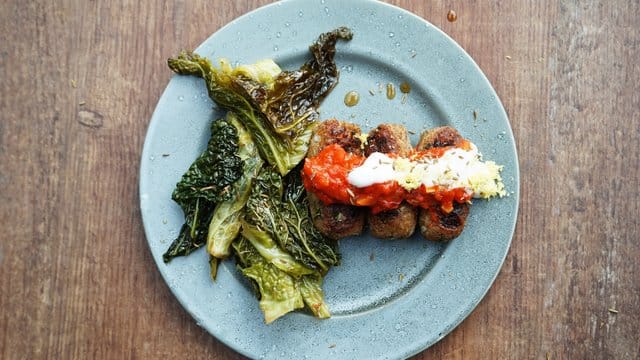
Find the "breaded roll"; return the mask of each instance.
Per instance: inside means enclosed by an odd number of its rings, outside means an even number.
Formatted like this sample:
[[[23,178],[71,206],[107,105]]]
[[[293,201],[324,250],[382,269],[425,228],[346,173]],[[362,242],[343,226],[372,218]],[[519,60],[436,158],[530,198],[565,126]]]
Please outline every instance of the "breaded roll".
[[[371,234],[375,237],[386,239],[397,239],[410,237],[414,233],[417,219],[417,209],[403,201],[399,208],[382,212],[375,215],[368,211],[368,221]],[[412,149],[407,130],[404,126],[397,124],[381,124],[369,133],[365,147],[365,155],[367,156],[374,152],[378,152],[388,154],[396,154],[403,157],[408,157]]]
[[[439,204],[435,201],[426,209],[421,209],[418,218],[418,222],[421,234],[427,239],[435,241],[448,241],[460,235],[464,228],[469,212],[470,204],[453,202],[453,210],[449,213],[444,212]],[[417,150],[424,150],[435,147],[440,147],[453,146],[463,140],[462,136],[453,127],[443,126],[428,131],[423,133],[417,146]]]
[[[346,237],[361,234],[363,230],[365,221],[365,213],[364,209],[349,205],[339,204],[324,205],[314,193],[308,193],[309,204],[314,225],[323,235],[336,240]],[[361,141],[359,137],[361,130],[357,125],[332,119],[323,122],[317,126],[310,142],[307,157],[314,157],[328,145],[337,144],[341,146],[348,152],[361,156],[363,153]]]

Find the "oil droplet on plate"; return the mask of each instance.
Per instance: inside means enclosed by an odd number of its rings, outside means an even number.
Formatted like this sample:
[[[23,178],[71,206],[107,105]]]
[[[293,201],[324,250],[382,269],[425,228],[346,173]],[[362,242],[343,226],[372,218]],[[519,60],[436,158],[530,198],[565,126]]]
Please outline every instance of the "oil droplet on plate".
[[[411,87],[409,83],[405,82],[402,82],[400,85],[400,91],[405,94],[407,94],[411,91]]]
[[[356,105],[359,101],[359,93],[356,91],[350,91],[345,95],[344,100],[344,104],[347,106],[351,107]]]
[[[387,83],[386,88],[386,95],[389,100],[391,100],[395,98],[396,93],[395,86],[391,83]]]

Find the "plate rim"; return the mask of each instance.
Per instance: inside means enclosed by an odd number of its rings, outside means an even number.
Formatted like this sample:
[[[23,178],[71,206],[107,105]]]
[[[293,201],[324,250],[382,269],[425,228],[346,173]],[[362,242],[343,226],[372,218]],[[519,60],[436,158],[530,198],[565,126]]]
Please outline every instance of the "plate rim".
[[[466,62],[473,66],[473,71],[481,77],[485,87],[489,89],[492,100],[498,105],[499,114],[506,122],[508,131],[505,135],[510,141],[511,146],[509,155],[513,157],[514,168],[512,170],[514,175],[513,188],[510,196],[515,197],[515,206],[513,210],[511,225],[508,230],[509,235],[505,245],[504,250],[499,259],[497,269],[492,275],[490,282],[484,286],[481,296],[475,298],[462,315],[458,317],[446,327],[446,331],[432,341],[413,343],[413,349],[405,349],[404,353],[395,355],[406,357],[412,356],[425,350],[441,340],[449,334],[463,322],[477,307],[492,287],[504,264],[514,238],[520,204],[520,168],[516,142],[508,115],[496,91],[484,73],[475,61],[460,45],[441,29],[419,16],[398,6],[381,1],[371,0],[359,0],[351,2],[366,5],[379,6],[401,12],[404,15],[429,26],[450,45],[454,46],[466,58]],[[147,127],[141,157],[138,188],[140,199],[140,211],[143,222],[146,241],[155,263],[166,285],[185,311],[219,341],[235,351],[245,356],[251,357],[257,355],[238,345],[229,338],[221,336],[208,326],[199,323],[199,316],[186,304],[186,300],[176,292],[177,290],[169,286],[165,272],[161,267],[166,265],[153,256],[152,245],[149,238],[148,221],[145,220],[144,201],[141,190],[144,182],[146,161],[149,157],[149,135],[155,124],[160,108],[160,103],[167,92],[170,84],[177,75],[174,75],[168,82],[157,103]],[[237,22],[256,15],[269,8],[288,4],[303,3],[305,0],[280,0],[258,7],[232,20],[215,31],[197,46],[196,52],[208,43],[218,34],[225,29],[235,26]]]

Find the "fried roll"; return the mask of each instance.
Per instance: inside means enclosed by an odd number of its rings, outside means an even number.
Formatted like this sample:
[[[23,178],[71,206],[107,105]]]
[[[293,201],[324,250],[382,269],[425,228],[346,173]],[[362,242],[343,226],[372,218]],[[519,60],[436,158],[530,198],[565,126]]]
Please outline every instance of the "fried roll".
[[[351,205],[337,204],[326,205],[321,202],[316,195],[308,192],[309,204],[314,225],[323,235],[336,240],[346,237],[361,234],[363,230],[365,221],[365,210]],[[360,128],[353,124],[332,119],[323,122],[316,128],[310,142],[307,157],[314,157],[328,145],[337,144],[341,146],[348,152],[361,156],[363,153],[361,140],[358,136],[361,132]]]
[[[435,201],[426,208],[420,209],[418,218],[418,222],[421,234],[427,239],[435,241],[448,241],[460,235],[464,228],[469,212],[471,206],[467,203],[462,203],[454,202],[452,211],[448,213],[444,212],[439,203]],[[436,147],[441,147],[454,146],[464,139],[454,128],[447,126],[443,126],[427,131],[423,133],[417,146],[418,151]]]
[[[368,220],[370,232],[374,237],[386,239],[398,239],[410,237],[415,231],[417,219],[417,209],[403,201],[399,208],[385,211],[375,214],[368,212]],[[365,147],[365,155],[368,156],[372,153],[377,152],[388,154],[395,154],[404,157],[408,157],[412,149],[407,130],[404,126],[397,124],[381,124],[369,133]]]

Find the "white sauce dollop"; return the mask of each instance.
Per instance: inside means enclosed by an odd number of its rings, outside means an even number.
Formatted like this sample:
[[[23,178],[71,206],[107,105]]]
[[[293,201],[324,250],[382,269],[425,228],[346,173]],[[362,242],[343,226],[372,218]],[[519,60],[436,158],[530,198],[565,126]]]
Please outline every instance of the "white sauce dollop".
[[[352,170],[348,175],[348,182],[356,187],[363,188],[378,183],[382,183],[396,179],[396,173],[393,166],[394,160],[382,153],[374,152],[368,157],[362,165]]]

